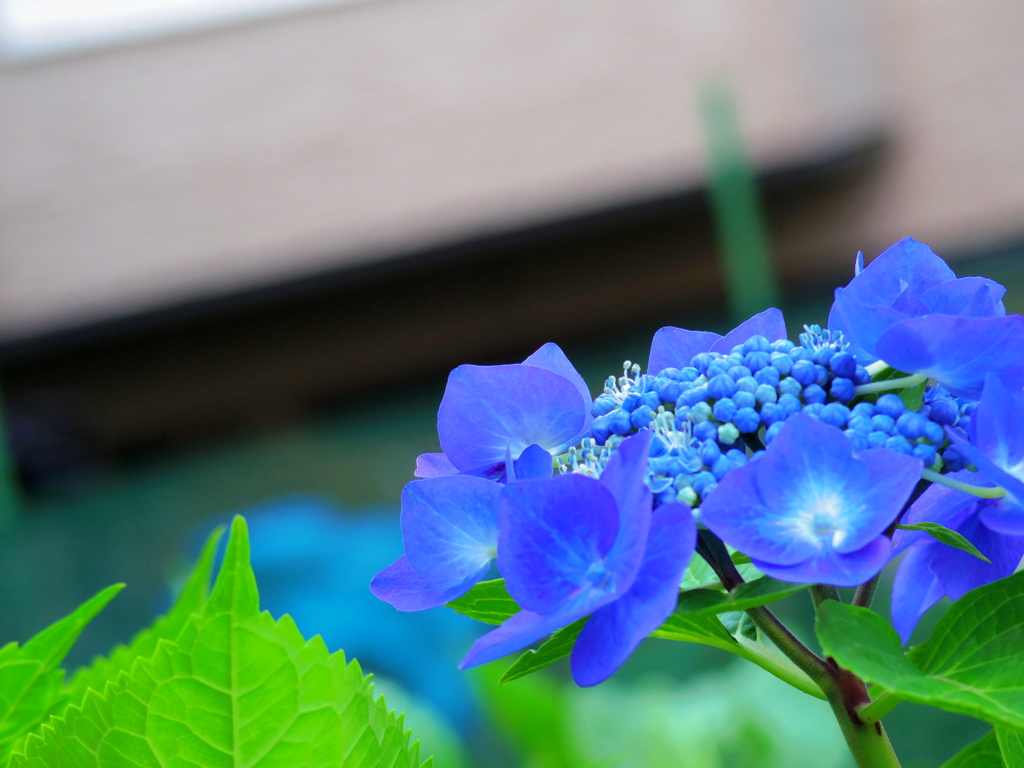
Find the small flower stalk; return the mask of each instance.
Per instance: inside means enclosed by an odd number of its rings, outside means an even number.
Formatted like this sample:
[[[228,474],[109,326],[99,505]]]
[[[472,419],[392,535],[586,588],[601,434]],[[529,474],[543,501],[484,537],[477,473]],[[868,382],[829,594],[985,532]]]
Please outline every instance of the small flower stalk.
[[[802,690],[828,700],[859,766],[899,766],[879,718],[902,700],[916,701],[988,720],[996,729],[1024,729],[1024,701],[1000,699],[999,691],[1024,688],[1024,584],[1015,574],[1024,552],[1024,317],[1005,314],[1002,286],[983,277],[959,277],[927,246],[908,237],[865,265],[859,254],[851,283],[837,290],[827,329],[811,325],[792,343],[780,310],[768,308],[725,335],[663,327],[653,338],[646,369],[629,362],[594,398],[561,349],[549,343],[518,365],[460,366],[451,373],[438,415],[439,453],[421,456],[401,502],[405,552],[372,580],[372,591],[401,611],[416,611],[446,605],[498,625],[478,639],[462,661],[463,668],[490,662],[549,640],[514,664],[515,675],[567,655],[579,686],[597,685],[615,673],[643,640],[651,636],[711,644],[749,659]],[[806,589],[815,600],[821,655],[807,648],[766,606]],[[898,557],[889,618],[869,610],[881,570]],[[946,597],[954,604],[930,637],[907,651],[923,614]],[[1001,612],[1002,636],[1022,640],[1007,651],[974,603]],[[976,678],[971,666],[942,667],[969,647],[988,672]],[[699,559],[710,566],[714,579],[694,580],[687,569]],[[841,600],[838,587],[857,588],[851,602]],[[951,679],[976,693],[946,691]]]

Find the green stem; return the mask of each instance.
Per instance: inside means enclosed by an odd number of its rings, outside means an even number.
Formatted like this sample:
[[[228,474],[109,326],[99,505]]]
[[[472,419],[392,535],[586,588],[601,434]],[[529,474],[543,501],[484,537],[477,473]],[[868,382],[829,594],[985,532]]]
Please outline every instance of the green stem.
[[[858,709],[858,715],[860,719],[869,724],[877,722],[904,700],[890,691],[883,691],[876,699]]]
[[[890,367],[888,364],[881,360],[880,360],[866,366],[866,369],[869,375],[873,377],[884,370]]]
[[[816,609],[824,601],[829,599],[841,602],[837,588],[833,585],[817,584],[810,587],[810,592]]]
[[[857,587],[852,603],[853,605],[866,608],[870,608],[875,593],[880,579],[879,573],[875,577]]]
[[[962,491],[975,496],[983,498],[1001,498],[1007,495],[1007,491],[999,487],[992,487],[978,486],[955,480],[945,475],[926,469],[922,471],[922,478],[929,481]]]
[[[759,628],[786,657],[821,689],[830,705],[858,768],[901,768],[881,723],[868,724],[858,716],[858,709],[871,703],[864,682],[848,671],[842,669],[831,659],[823,660],[805,645],[766,607],[748,608],[747,613]],[[698,537],[698,550],[716,572],[729,590],[744,582],[730,558],[724,544],[709,531],[701,530]],[[826,586],[819,594],[825,600]]]
[[[788,659],[766,644],[749,640],[743,637],[736,637],[739,649],[733,648],[731,651],[753,663],[795,688],[809,695],[822,700],[826,700],[826,696],[818,685],[806,674]]]
[[[827,663],[794,636],[785,625],[767,608],[761,606],[748,609],[747,613],[763,633],[772,641],[774,645],[817,685],[827,697],[827,689],[833,685]]]
[[[913,387],[927,380],[927,374],[914,374],[909,376],[868,383],[855,387],[855,394],[859,396],[862,395],[901,389]]]
[[[833,666],[837,673],[835,688],[826,691],[831,707],[850,750],[859,768],[900,768],[900,763],[880,722],[867,723],[859,714],[858,710],[866,705],[869,700],[864,682],[851,673]]]
[[[828,672],[828,684],[822,686],[831,707],[849,748],[859,768],[900,768],[899,761],[880,722],[869,723],[860,716],[859,711],[871,703],[864,681],[850,671],[840,668],[830,656],[824,663]],[[816,607],[826,599],[836,599],[826,596],[830,590],[838,595],[837,589],[824,585],[817,585],[811,589],[814,595],[817,588]]]

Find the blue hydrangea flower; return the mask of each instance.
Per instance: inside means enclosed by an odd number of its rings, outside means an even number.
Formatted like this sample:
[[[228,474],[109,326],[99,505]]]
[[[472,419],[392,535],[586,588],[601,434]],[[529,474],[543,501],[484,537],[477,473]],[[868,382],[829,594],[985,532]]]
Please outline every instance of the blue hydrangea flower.
[[[440,606],[462,595],[486,575],[496,554],[498,531],[497,505],[502,485],[467,473],[429,478],[409,483],[402,492],[401,523],[405,554],[373,578],[370,591],[401,611],[418,611]],[[506,482],[552,477],[553,467],[550,454],[537,444],[527,448],[515,462],[507,458],[508,471],[503,478]]]
[[[841,431],[802,413],[788,419],[761,459],[747,463],[726,476],[702,506],[701,521],[718,536],[749,556],[756,566],[770,576],[789,582],[814,582],[845,586],[857,586],[875,575],[889,559],[893,547],[883,531],[894,521],[919,479],[922,467],[921,460],[883,448],[857,452]]]
[[[1007,316],[1001,300],[1006,288],[993,281],[978,277],[957,278],[950,268],[927,245],[906,237],[863,268],[863,256],[859,253],[855,278],[847,287],[837,289],[829,318],[829,328],[842,331],[851,343],[851,350],[862,365],[881,359],[897,370],[929,375],[957,396],[976,397],[980,394],[985,371],[993,371],[1011,386],[1024,386],[1024,360],[1016,351],[1024,341],[1024,319],[1017,315]]]
[[[401,521],[405,554],[390,566],[376,575],[371,582],[371,592],[401,611],[417,611],[440,606],[464,593],[485,576],[496,553],[498,534],[498,502],[502,485],[481,478],[463,475],[453,475],[410,482],[403,490]]]
[[[942,485],[932,485],[911,507],[903,519],[904,523],[934,522],[959,532],[992,562],[987,563],[970,554],[938,542],[925,532],[898,530],[893,538],[897,553],[906,551],[894,581],[891,610],[893,624],[905,644],[908,640],[923,614],[944,596],[957,600],[972,589],[1011,575],[1024,555],[1024,536],[1004,535],[993,530],[984,523],[986,512],[997,503],[990,499],[982,499]],[[956,480],[971,483],[977,483],[976,472],[962,471],[951,475]]]
[[[673,327],[664,327],[657,331],[653,339],[647,368],[650,373],[656,374],[668,368],[683,368],[690,365],[693,358],[699,354],[709,352],[729,354],[736,345],[742,344],[753,336],[763,336],[770,342],[786,339],[787,334],[782,312],[774,308],[769,308],[742,323],[723,337],[717,333],[692,331]]]
[[[460,665],[464,668],[489,662],[519,649],[580,618],[593,613],[577,640],[572,657],[573,676],[579,685],[593,685],[605,679],[617,669],[641,641],[664,621],[675,606],[679,583],[693,553],[697,532],[690,509],[680,504],[663,505],[652,515],[652,496],[644,481],[651,434],[646,431],[623,441],[598,480],[577,473],[510,485],[501,493],[498,565],[510,594],[523,610],[478,640]]]
[[[1007,534],[1024,534],[1024,391],[1008,389],[996,376],[988,374],[982,396],[970,419],[968,427],[969,442],[957,430],[949,430],[949,436],[959,453],[976,466],[982,476],[1007,491],[1007,496],[983,508],[982,519],[987,526]],[[1022,354],[1019,347],[1015,353]]]
[[[911,238],[905,238],[883,252],[865,268],[863,264],[863,254],[858,254],[854,279],[844,288],[837,288],[828,323],[830,328],[842,331],[851,344],[851,349],[858,358],[870,363],[878,359],[876,344],[885,331],[902,320],[934,314],[942,314],[967,317],[997,317],[1005,314],[1001,299],[1006,289],[993,281],[978,277],[958,278],[945,262],[926,245]]]
[[[443,453],[424,454],[417,459],[416,476],[424,478],[463,473],[496,479],[504,475],[507,458],[517,461],[528,446],[538,445],[551,454],[558,453],[577,443],[589,431],[591,422],[591,397],[586,384],[557,345],[548,342],[520,364],[486,366],[462,365],[451,372],[438,413],[438,433]]]

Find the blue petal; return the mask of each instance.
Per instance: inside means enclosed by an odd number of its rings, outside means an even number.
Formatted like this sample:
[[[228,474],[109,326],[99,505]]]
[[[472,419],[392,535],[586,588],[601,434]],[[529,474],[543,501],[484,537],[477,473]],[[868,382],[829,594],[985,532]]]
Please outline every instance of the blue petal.
[[[640,570],[631,588],[621,598],[597,610],[584,627],[576,643],[571,660],[573,677],[579,686],[596,685],[609,677],[629,656],[641,641],[662,624],[675,608],[683,575],[692,557],[696,541],[696,527],[692,511],[684,505],[672,503],[660,506],[653,516],[648,544]]]
[[[848,286],[836,290],[834,303],[829,315],[828,324],[829,329],[842,331],[851,343],[851,352],[861,364],[868,364],[884,356],[877,352],[876,345],[879,338],[888,328],[908,315],[920,315],[925,308],[919,297],[927,291],[955,279],[955,274],[928,246],[910,238],[905,238],[882,253],[865,268],[861,269]]]
[[[1024,469],[1024,390],[1010,391],[995,375],[989,374],[986,378],[982,396],[971,419],[971,442],[982,453],[1001,468],[1015,475],[1014,468]],[[1018,350],[1018,354],[1024,354],[1024,350]]]
[[[526,610],[522,610],[507,620],[500,626],[479,638],[459,664],[460,669],[470,668],[493,661],[522,648],[590,613],[615,598],[614,596],[586,591],[553,613],[542,615]]]
[[[401,521],[405,550],[411,566],[429,581],[440,583],[450,583],[464,578],[486,566],[494,556],[498,535],[498,501],[502,487],[483,479],[459,475],[414,481],[403,488]]]
[[[370,590],[378,598],[390,604],[398,610],[408,612],[425,610],[441,606],[466,593],[475,584],[486,576],[489,566],[485,566],[477,572],[459,581],[439,584],[429,581],[411,567],[406,557],[402,556],[391,565],[375,575],[371,581]]]
[[[589,429],[592,418],[591,413],[592,398],[589,388],[582,377],[576,370],[559,346],[549,342],[544,345],[526,359],[523,364],[545,369],[557,374],[570,381],[581,395],[583,407],[587,415],[587,423],[585,428]]]
[[[607,558],[608,567],[619,574],[620,582],[631,580],[639,568],[647,541],[651,518],[652,494],[644,480],[648,466],[649,451],[652,435],[650,431],[645,430],[624,440],[613,455],[601,475],[600,481],[612,494],[615,499],[619,517],[619,526],[617,538]]]
[[[889,306],[905,291],[912,295],[919,296],[931,288],[956,279],[955,273],[927,245],[908,237],[889,247],[863,269],[846,288],[851,297],[862,304]]]
[[[714,344],[722,338],[718,333],[691,331],[673,327],[664,327],[657,331],[653,339],[647,369],[649,373],[656,374],[667,368],[681,368],[689,366],[693,357],[709,351]]]
[[[713,344],[709,351],[728,355],[735,346],[742,344],[754,336],[760,335],[771,341],[776,341],[788,338],[783,314],[779,309],[769,308],[746,320]]]
[[[981,396],[985,373],[990,372],[998,376],[1007,387],[1018,389],[1024,386],[1024,355],[1019,354],[1024,345],[1024,318],[1018,315],[989,318],[967,318],[944,315],[931,315],[899,322],[883,333],[875,347],[879,357],[898,370],[910,373],[924,373],[945,386],[954,396],[976,398]]]
[[[537,444],[550,451],[561,451],[577,442],[586,431],[589,413],[575,385],[563,376],[537,366],[517,364],[492,366],[462,365],[451,372],[438,415],[438,430],[441,446],[453,465],[464,471],[504,461],[509,447],[515,459],[530,445]]]
[[[614,497],[599,481],[580,475],[567,474],[549,479],[519,482],[506,486],[499,504],[498,564],[510,594],[524,609],[542,614],[552,613],[581,592],[594,586],[594,579],[599,576],[618,532],[619,520]],[[609,585],[616,575],[607,573]]]
[[[866,365],[878,359],[876,348],[879,337],[888,329],[905,318],[904,314],[887,306],[872,306],[857,301],[845,290],[841,288],[835,290],[835,299],[828,318],[828,328],[842,332],[851,345],[850,350],[860,364]]]
[[[920,295],[920,299],[924,302],[931,313],[980,318],[1001,316],[1006,314],[1001,300],[1006,291],[1005,287],[989,279],[980,277],[968,277],[954,280],[932,288]]]
[[[711,351],[727,354],[737,345],[756,335],[763,335],[770,341],[785,339],[787,334],[782,311],[770,308],[751,317],[724,336],[715,333],[693,331],[672,327],[665,327],[656,332],[653,340],[647,369],[649,373],[656,374],[669,367],[681,368],[689,365],[695,355]]]
[[[530,446],[522,452],[518,460],[514,462],[514,473],[517,480],[539,479],[550,478],[553,473],[553,463],[551,454],[540,446],[535,444]]]
[[[868,467],[868,487],[862,495],[848,499],[850,525],[845,529],[846,535],[842,542],[835,546],[836,551],[843,553],[851,552],[865,546],[876,536],[884,531],[893,523],[907,501],[921,477],[922,463],[919,459],[884,448],[861,451],[856,458]]]
[[[987,505],[982,509],[981,518],[985,525],[1002,534],[1012,536],[1024,535],[1024,507],[1012,497],[1007,497],[999,500],[995,505]]]
[[[779,564],[788,565],[805,561],[818,551],[818,543],[806,537],[793,535],[792,519],[774,513],[764,504],[757,490],[757,472],[765,457],[749,463],[725,476],[713,493],[701,505],[701,520],[710,530],[736,548],[752,557],[759,557]]]
[[[798,564],[783,566],[763,562],[751,556],[751,562],[766,574],[780,580],[797,583],[804,582],[822,583],[838,586],[857,586],[869,580],[881,570],[891,557],[893,546],[887,537],[880,535],[863,548],[852,553],[839,553],[826,546],[816,556]]]
[[[986,522],[992,527],[1012,533],[1019,533],[1013,520],[1016,516],[1015,509],[1024,504],[1024,482],[1015,474],[1011,474],[993,461],[975,446],[961,436],[957,430],[947,429],[947,435],[952,443],[961,454],[977,467],[981,476],[985,479],[1007,491],[1009,496],[1001,500],[999,507],[988,510],[987,516],[991,519]],[[1019,472],[1021,468],[1015,468],[1015,472]]]
[[[426,453],[417,457],[414,476],[420,478],[429,478],[457,474],[458,470],[448,459],[444,453]]]
[[[838,520],[848,523],[848,516],[854,515],[858,502],[869,490],[869,466],[853,457],[853,445],[841,431],[805,414],[797,414],[786,422],[758,463],[757,484],[762,502],[776,515],[793,520],[804,517],[818,509],[833,510]]]
[[[932,313],[929,307],[923,300],[905,291],[892,303],[891,308],[901,313],[906,317],[917,317]]]
[[[998,533],[987,527],[979,514],[973,514],[956,529],[992,562],[987,563],[972,555],[952,547],[941,545],[935,548],[931,569],[938,578],[946,594],[955,601],[974,588],[987,584],[1012,574],[1024,555],[1024,538],[1017,536],[1009,536]]]
[[[913,631],[922,616],[945,595],[937,578],[930,569],[933,554],[936,547],[941,546],[936,542],[923,542],[909,549],[901,562],[894,581],[892,594],[891,613],[893,625],[905,645],[908,642]]]

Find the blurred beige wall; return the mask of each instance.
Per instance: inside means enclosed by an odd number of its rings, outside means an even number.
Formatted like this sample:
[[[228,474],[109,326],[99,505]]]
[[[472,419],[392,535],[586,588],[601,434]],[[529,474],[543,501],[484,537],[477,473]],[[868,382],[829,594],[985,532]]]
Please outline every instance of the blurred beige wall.
[[[744,132],[760,170],[805,166],[887,136],[888,146],[869,170],[773,217],[773,241],[785,275],[807,276],[911,234],[948,253],[1024,236],[1024,183],[1024,51],[1015,34],[1024,27],[1024,6],[1005,2],[956,3],[771,0],[765,3],[623,0],[375,0],[318,12],[68,56],[5,63],[0,73],[0,340],[19,337],[480,236],[703,185],[706,181],[695,94],[710,76],[727,80],[738,93]]]

